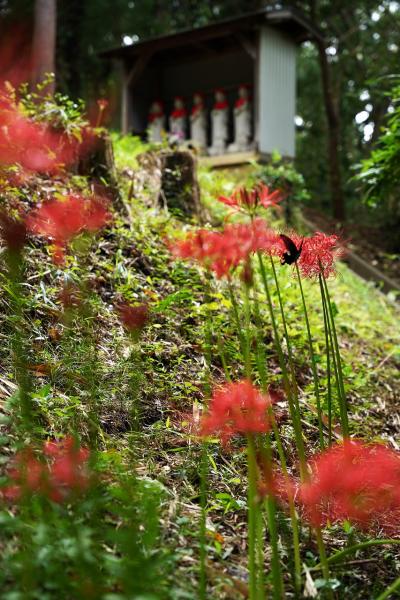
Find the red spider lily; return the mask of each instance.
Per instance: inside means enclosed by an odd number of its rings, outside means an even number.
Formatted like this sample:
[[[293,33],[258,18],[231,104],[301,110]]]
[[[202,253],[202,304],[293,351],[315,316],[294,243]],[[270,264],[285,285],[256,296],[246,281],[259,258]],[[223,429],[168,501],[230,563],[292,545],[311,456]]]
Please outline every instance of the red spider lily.
[[[233,383],[228,383],[214,391],[207,414],[203,417],[200,430],[202,436],[218,435],[224,444],[229,441],[231,437],[237,434],[247,434],[264,433],[270,430],[270,421],[267,413],[272,403],[271,397],[267,394],[262,394],[248,379]]]
[[[75,237],[83,232],[95,232],[105,225],[110,221],[111,216],[102,200],[96,197],[85,198],[77,195],[70,195],[60,200],[52,200],[46,203],[29,215],[26,221],[27,227],[30,232],[47,238],[53,241],[53,259],[56,264],[63,264],[66,245]]]
[[[60,442],[49,442],[44,445],[44,452],[51,460],[48,477],[50,492],[50,497],[55,501],[59,502],[72,492],[77,492],[85,490],[89,484],[88,463],[90,455],[90,451],[86,448],[77,447],[75,441],[71,436]]]
[[[64,133],[57,132],[42,124],[34,122],[23,114],[16,105],[7,98],[0,99],[0,164],[6,166],[18,164],[28,172],[43,172],[53,174],[63,167],[76,161],[80,145],[78,141],[69,137]]]
[[[318,277],[318,275],[323,274],[325,278],[336,274],[336,269],[335,265],[336,261],[344,255],[344,249],[338,245],[339,239],[337,235],[327,235],[321,232],[316,232],[313,236],[305,239],[298,265],[301,272],[304,277],[311,278]]]
[[[102,123],[103,114],[106,109],[107,109],[109,104],[108,100],[104,99],[98,99],[97,102],[98,109],[98,113],[96,121],[96,127],[100,127]]]
[[[311,522],[315,525],[321,525],[330,522],[349,520],[365,527],[377,523],[383,528],[389,527],[394,524],[394,519],[398,522],[400,506],[400,454],[382,445],[374,444],[367,444],[354,440],[345,440],[343,444],[337,445],[323,452],[312,461],[310,480],[300,485],[298,492],[298,498]]]
[[[10,485],[1,490],[3,497],[9,500],[18,500],[26,494],[40,494],[49,498],[56,502],[60,502],[79,492],[86,490],[90,483],[88,464],[90,454],[88,449],[76,446],[74,439],[70,437],[61,442],[49,442],[44,444],[42,448],[42,456],[47,457],[47,461],[42,461],[35,457],[31,448],[27,448],[16,456],[13,467],[8,471],[8,476],[11,481]]]
[[[99,99],[97,100],[97,104],[98,106],[100,111],[103,111],[108,107],[109,103],[107,99]]]
[[[247,224],[228,224],[223,231],[211,231],[202,229],[188,235],[184,240],[169,245],[174,256],[186,259],[190,259],[200,262],[204,266],[214,271],[219,278],[230,274],[233,269],[248,261],[251,254],[270,245],[270,240],[273,236],[263,220],[257,219]]]
[[[233,192],[230,197],[222,196],[217,197],[219,201],[236,210],[240,210],[248,212],[254,212],[258,206],[263,206],[264,208],[277,207],[278,203],[284,199],[284,195],[280,190],[270,191],[266,185],[262,183],[257,183],[251,191],[243,187],[240,187]]]
[[[120,320],[126,330],[132,333],[140,332],[148,321],[150,316],[148,304],[143,304],[132,306],[125,302],[122,302],[116,306]]]

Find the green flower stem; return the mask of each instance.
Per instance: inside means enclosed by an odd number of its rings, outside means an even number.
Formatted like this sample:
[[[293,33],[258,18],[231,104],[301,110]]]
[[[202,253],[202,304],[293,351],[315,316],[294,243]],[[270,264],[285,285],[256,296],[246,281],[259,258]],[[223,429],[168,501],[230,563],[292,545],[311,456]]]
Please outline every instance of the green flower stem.
[[[327,559],[328,564],[334,564],[341,561],[345,557],[358,551],[377,545],[400,545],[400,540],[398,539],[388,538],[390,539],[374,539],[363,542],[347,547],[342,550],[336,552]],[[319,565],[318,565],[311,570],[319,568]]]
[[[245,368],[246,376],[250,381],[252,377],[251,352],[251,342],[252,338],[251,331],[251,315],[250,306],[249,289],[248,285],[244,282],[244,306],[245,328]]]
[[[400,577],[399,577],[381,594],[380,594],[376,600],[384,600],[390,596],[395,591],[400,588]]]
[[[331,447],[333,438],[332,431],[332,392],[331,369],[331,338],[329,326],[329,316],[328,316],[321,276],[319,276],[319,280],[322,303],[323,310],[324,326],[325,337],[326,355],[327,386],[327,400],[328,422],[328,443]]]
[[[207,486],[209,471],[208,444],[204,439],[201,445],[200,466],[200,506],[201,510],[199,532],[199,583],[198,594],[199,600],[207,600],[207,522],[206,524],[207,515],[208,485]],[[212,318],[210,312],[207,306],[205,325],[205,358],[207,369],[204,384],[206,398],[211,395],[211,374],[212,352]],[[210,301],[211,291],[210,274],[206,273],[205,291],[206,303],[208,307]]]
[[[245,336],[243,333],[243,324],[240,319],[240,315],[239,306],[235,294],[231,280],[228,280],[228,284],[229,294],[233,312],[234,319],[240,343],[240,345],[245,365],[245,369],[246,375],[248,378],[248,373],[250,361],[247,348],[247,341]]]
[[[320,559],[322,571],[324,578],[329,586],[330,575],[329,564],[327,560],[326,552],[321,530],[319,526],[314,528],[315,531]],[[330,599],[333,599],[333,594],[332,589],[328,586],[327,594]]]
[[[333,348],[336,361],[338,380],[341,402],[342,431],[344,437],[349,437],[349,433],[348,412],[346,394],[345,390],[341,359],[333,311],[328,288],[327,283],[322,271],[322,279],[329,319],[328,320],[332,332],[333,340]]]
[[[220,356],[223,369],[225,377],[227,381],[227,382],[231,382],[231,376],[229,370],[223,345],[223,339],[222,341],[221,336],[218,332],[217,342],[218,348],[219,357]]]
[[[257,467],[255,441],[253,435],[247,434],[247,455],[248,477],[248,557],[249,579],[249,600],[260,600],[263,596],[260,589],[260,566],[257,559],[258,555],[258,529],[257,524],[259,517],[258,513],[260,509],[257,496]]]
[[[267,393],[267,383],[266,358],[262,336],[262,324],[259,305],[255,291],[253,299],[256,326],[257,328],[257,360],[258,370],[263,391]],[[289,508],[292,530],[293,546],[295,570],[295,582],[296,592],[300,593],[301,579],[301,563],[299,537],[298,520],[293,498],[289,497]],[[271,407],[268,413],[276,442],[281,469],[286,481],[289,483],[289,479],[285,454],[279,430],[272,407]]]
[[[317,364],[315,358],[309,318],[303,288],[302,282],[297,262],[295,264],[298,282],[301,294],[304,318],[305,319],[307,334],[312,370],[314,386],[314,391],[317,403],[318,425],[320,446],[323,450],[325,446],[324,442],[322,414],[320,397],[319,386],[319,380]]]
[[[334,344],[331,325],[330,324],[330,319],[324,288],[322,288],[322,293],[321,297],[324,308],[326,320],[326,338],[328,345],[328,349],[330,348],[331,352],[330,353],[332,359],[334,375],[335,375],[336,387],[338,398],[338,403],[340,414],[340,420],[343,431],[343,424],[345,417],[344,417],[342,397],[339,380],[339,375],[336,354],[334,350]]]
[[[289,378],[279,337],[278,329],[275,317],[264,264],[260,252],[257,252],[261,277],[266,295],[270,316],[274,334],[274,340],[279,362],[282,372],[284,386],[288,401],[290,413],[294,429],[297,450],[299,458],[300,468],[300,473],[303,480],[306,478],[307,474],[305,453],[300,416],[300,410],[297,392],[297,385],[292,385]]]
[[[294,384],[296,379],[295,374],[293,354],[292,347],[290,339],[288,332],[284,309],[281,295],[280,290],[279,282],[273,258],[270,255],[270,261],[272,270],[274,277],[275,283],[279,304],[282,322],[284,330],[284,335],[288,351],[289,362],[291,370],[293,380]]]
[[[273,584],[273,595],[274,599],[279,600],[283,597],[283,582],[280,564],[278,541],[278,535],[276,523],[276,509],[274,499],[269,495],[266,502],[268,524],[272,553],[271,569]],[[263,575],[264,553],[264,545],[263,524],[261,507],[257,499],[256,505],[255,524],[255,554],[257,577],[257,599],[264,600],[264,580]],[[244,282],[244,312],[246,351],[245,360],[247,361],[246,372],[247,377],[251,380],[251,344],[252,340],[251,329],[251,319],[252,315],[250,293],[250,287]],[[272,469],[270,438],[268,434],[265,436],[266,444],[266,454],[269,468]],[[256,451],[254,438],[248,437],[248,443],[255,455]],[[258,326],[259,310],[258,303],[254,299],[255,313],[255,318]],[[260,376],[263,380],[262,384],[265,392],[266,384],[266,378],[265,361],[264,364],[264,373]],[[257,342],[257,357],[256,361],[258,365],[262,362],[262,358],[258,354],[259,345]],[[256,486],[255,492],[257,498],[257,462],[255,466]],[[256,328],[258,333],[260,328]],[[250,488],[250,478],[249,480],[249,490]]]

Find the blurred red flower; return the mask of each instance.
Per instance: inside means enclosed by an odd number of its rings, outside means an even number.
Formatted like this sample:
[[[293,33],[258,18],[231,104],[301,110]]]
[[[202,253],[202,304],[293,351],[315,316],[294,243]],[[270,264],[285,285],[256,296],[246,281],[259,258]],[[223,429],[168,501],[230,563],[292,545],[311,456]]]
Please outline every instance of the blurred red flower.
[[[210,401],[208,412],[202,419],[200,431],[202,436],[218,435],[224,445],[234,434],[251,434],[268,432],[270,428],[270,422],[267,412],[272,403],[271,397],[267,394],[262,394],[248,379],[233,383],[228,383],[215,390]]]
[[[134,306],[131,305],[126,302],[121,302],[116,307],[122,324],[126,330],[132,333],[136,332],[140,332],[148,321],[150,316],[149,308],[147,304],[142,304]]]
[[[76,161],[79,153],[80,144],[77,139],[69,137],[63,132],[52,130],[49,126],[35,122],[24,115],[18,107],[7,98],[3,96],[0,100],[0,164],[4,166],[18,164],[25,170],[33,172],[43,172],[53,174],[63,167]]]
[[[75,237],[84,231],[94,232],[109,223],[111,216],[103,200],[93,196],[89,198],[75,195],[69,195],[60,200],[52,200],[45,203],[39,208],[31,213],[26,220],[27,227],[30,232],[44,237],[53,241],[53,259],[56,264],[63,264],[66,245]]]
[[[71,436],[62,441],[44,443],[41,454],[48,459],[44,462],[35,457],[32,448],[26,448],[15,457],[14,465],[8,472],[8,476],[11,481],[10,485],[0,490],[1,495],[8,500],[18,500],[24,495],[38,493],[48,497],[57,503],[69,498],[71,495],[86,490],[90,483],[90,478],[88,462],[91,454],[88,449],[77,446],[75,441]]]
[[[318,275],[323,274],[325,278],[336,274],[336,261],[342,257],[345,253],[344,248],[339,246],[339,237],[336,235],[327,235],[321,232],[316,232],[312,237],[305,238],[299,262],[299,267],[301,272],[304,277],[311,278],[318,277]]]
[[[259,206],[263,206],[264,208],[277,207],[278,203],[284,199],[283,193],[279,190],[270,191],[266,185],[262,183],[258,183],[250,190],[243,187],[238,188],[228,197],[222,195],[218,197],[219,201],[232,208],[248,212],[253,212]]]
[[[276,237],[262,219],[256,219],[249,224],[229,224],[221,231],[212,231],[201,229],[193,233],[189,233],[185,239],[170,244],[170,248],[174,256],[185,259],[191,259],[201,263],[205,267],[214,271],[218,278],[229,275],[233,269],[248,261],[252,253],[271,246],[272,241],[276,242]]]
[[[88,463],[90,456],[90,451],[86,448],[82,448],[76,445],[75,441],[72,437],[68,437],[61,442],[49,442],[45,444],[43,448],[44,454],[48,456],[51,460],[48,473],[49,494],[52,500],[59,502],[73,492],[79,492],[85,490],[89,485],[89,480]]]
[[[342,521],[347,519],[362,526],[377,524],[383,528],[389,528],[398,522],[400,506],[400,454],[382,445],[376,444],[366,444],[356,440],[346,440],[341,444],[335,445],[317,456],[312,462],[310,480],[299,485],[298,498],[311,522],[315,525],[322,525],[328,522]]]

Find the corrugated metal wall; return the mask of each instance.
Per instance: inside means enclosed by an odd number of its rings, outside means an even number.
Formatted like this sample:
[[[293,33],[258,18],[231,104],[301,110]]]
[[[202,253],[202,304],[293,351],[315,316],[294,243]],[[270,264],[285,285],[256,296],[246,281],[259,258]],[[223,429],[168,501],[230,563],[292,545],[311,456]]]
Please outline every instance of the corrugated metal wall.
[[[295,125],[294,121],[296,104],[296,63],[297,47],[295,43],[277,31],[264,26],[260,32],[259,61],[259,84],[258,88],[259,98],[259,128],[258,132],[259,150],[262,154],[277,151],[283,156],[293,157],[295,153]]]

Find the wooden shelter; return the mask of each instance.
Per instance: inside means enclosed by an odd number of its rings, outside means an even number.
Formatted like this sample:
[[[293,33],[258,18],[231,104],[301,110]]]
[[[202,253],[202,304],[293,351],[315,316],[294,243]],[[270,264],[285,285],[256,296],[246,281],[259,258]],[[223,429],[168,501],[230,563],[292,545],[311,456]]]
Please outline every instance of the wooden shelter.
[[[224,88],[231,106],[234,102],[238,87],[243,84],[251,86],[253,99],[252,133],[254,141],[254,149],[259,156],[269,155],[276,150],[284,157],[293,157],[295,152],[296,63],[297,49],[302,42],[321,37],[321,33],[313,28],[304,15],[292,8],[275,8],[267,7],[261,10],[199,28],[166,35],[103,52],[102,57],[119,60],[123,71],[121,114],[121,128],[124,133],[131,132],[142,137],[146,133],[149,107],[155,98],[161,99],[168,110],[172,107],[174,96],[182,96],[189,107],[194,93],[200,91],[205,95],[207,107],[212,109],[213,93],[216,88]],[[231,115],[229,128],[231,136],[233,124]],[[235,157],[229,157],[228,162],[235,162]]]

